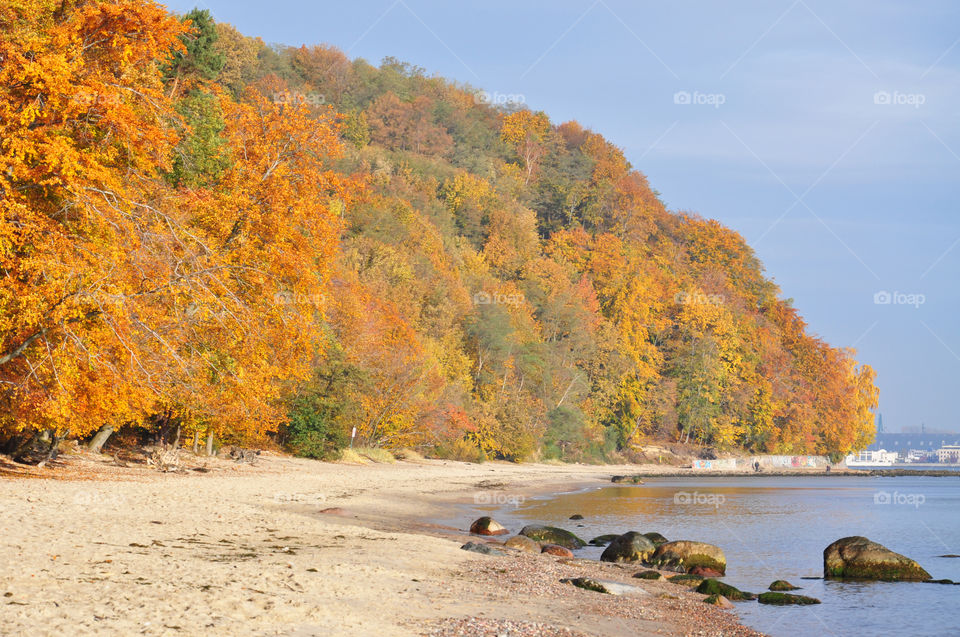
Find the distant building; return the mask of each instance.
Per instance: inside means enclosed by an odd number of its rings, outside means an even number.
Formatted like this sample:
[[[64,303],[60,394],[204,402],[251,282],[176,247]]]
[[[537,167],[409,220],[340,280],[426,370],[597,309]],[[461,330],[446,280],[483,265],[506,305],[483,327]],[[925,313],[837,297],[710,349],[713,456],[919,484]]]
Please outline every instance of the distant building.
[[[935,452],[939,449],[946,447],[960,447],[960,433],[888,433],[878,432],[874,443],[866,448],[870,451],[877,451],[881,450],[894,451],[905,457],[911,452]]]
[[[937,450],[937,459],[939,463],[956,463],[960,462],[960,445],[947,445]]]

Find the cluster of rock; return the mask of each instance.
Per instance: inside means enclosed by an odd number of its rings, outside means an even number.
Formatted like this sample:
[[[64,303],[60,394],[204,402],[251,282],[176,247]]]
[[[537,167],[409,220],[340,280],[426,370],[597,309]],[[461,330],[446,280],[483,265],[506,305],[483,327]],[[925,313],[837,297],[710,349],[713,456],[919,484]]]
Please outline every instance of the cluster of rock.
[[[716,579],[726,574],[726,556],[718,546],[701,542],[685,540],[669,541],[659,533],[631,531],[620,535],[601,535],[586,542],[575,534],[562,528],[543,525],[527,525],[502,545],[506,548],[531,553],[542,553],[569,558],[575,557],[573,551],[589,545],[605,547],[599,560],[606,562],[644,565],[659,570],[642,570],[632,576],[637,579],[660,580],[664,576],[659,571],[671,571],[679,574],[667,578],[668,582],[688,587],[705,596],[704,602],[726,608],[732,607],[731,601],[757,601],[762,604],[779,605],[809,605],[822,603],[818,599],[788,592],[799,589],[783,579],[774,581],[767,592],[756,594],[740,590]],[[824,549],[824,578],[896,581],[923,581],[935,583],[954,584],[948,580],[935,580],[916,562],[863,537],[855,536],[838,540]],[[587,578],[570,578],[563,581],[584,589],[607,594],[649,594],[641,588],[617,582]],[[481,517],[471,525],[470,532],[477,535],[494,536],[510,534],[508,530],[490,517]],[[460,548],[492,555],[506,555],[505,551],[488,544],[469,542]],[[570,519],[582,519],[581,515]]]

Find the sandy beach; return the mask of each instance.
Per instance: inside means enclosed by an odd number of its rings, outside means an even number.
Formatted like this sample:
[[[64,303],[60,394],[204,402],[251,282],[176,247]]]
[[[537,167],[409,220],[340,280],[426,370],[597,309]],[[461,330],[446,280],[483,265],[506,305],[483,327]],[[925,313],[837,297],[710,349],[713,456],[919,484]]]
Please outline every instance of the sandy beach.
[[[704,597],[672,583],[631,579],[639,568],[528,554],[489,556],[459,550],[469,537],[470,512],[462,506],[482,494],[528,494],[609,483],[610,476],[652,467],[485,463],[480,465],[430,460],[363,465],[329,464],[264,453],[254,465],[222,459],[197,459],[206,472],[162,473],[142,465],[118,467],[110,457],[81,453],[39,470],[4,464],[0,487],[0,634],[9,635],[630,635],[758,635],[738,625],[734,614],[702,603]],[[648,594],[613,597],[560,583],[561,577],[596,576],[642,587]],[[430,521],[463,517],[460,528],[447,528]]]

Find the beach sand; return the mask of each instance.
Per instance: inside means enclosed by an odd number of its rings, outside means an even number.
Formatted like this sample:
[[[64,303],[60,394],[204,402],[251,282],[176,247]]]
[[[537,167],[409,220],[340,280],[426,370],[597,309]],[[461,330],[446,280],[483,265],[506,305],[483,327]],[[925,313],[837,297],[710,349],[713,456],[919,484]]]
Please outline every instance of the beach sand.
[[[109,457],[79,452],[38,470],[0,461],[0,634],[7,635],[643,635],[757,635],[737,623],[735,613],[703,604],[703,597],[675,584],[630,579],[640,569],[539,555],[487,556],[461,550],[472,518],[464,503],[473,503],[477,494],[531,494],[609,483],[611,475],[659,469],[644,467],[488,463],[479,465],[434,460],[363,465],[324,463],[266,453],[253,465],[222,459],[195,459],[207,472],[161,473],[144,465],[120,467]],[[644,588],[649,595],[609,596],[560,583],[561,578],[581,576],[614,579]],[[460,516],[459,529],[438,526],[430,521]]]

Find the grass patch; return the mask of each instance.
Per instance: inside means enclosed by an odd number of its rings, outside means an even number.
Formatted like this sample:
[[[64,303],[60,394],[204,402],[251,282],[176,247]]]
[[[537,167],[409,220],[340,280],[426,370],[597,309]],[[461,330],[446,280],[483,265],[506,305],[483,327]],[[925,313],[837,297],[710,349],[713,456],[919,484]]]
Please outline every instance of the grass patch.
[[[426,459],[419,453],[412,449],[401,449],[393,452],[393,454],[397,460],[416,463],[422,462]]]
[[[369,447],[356,448],[356,452],[361,456],[366,458],[375,463],[394,463],[396,460],[394,456],[388,451],[386,449]]]
[[[362,456],[355,450],[351,448],[346,448],[341,451],[339,461],[341,462],[351,464],[369,464],[370,461],[366,458]]]

